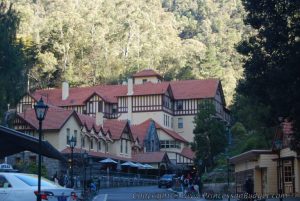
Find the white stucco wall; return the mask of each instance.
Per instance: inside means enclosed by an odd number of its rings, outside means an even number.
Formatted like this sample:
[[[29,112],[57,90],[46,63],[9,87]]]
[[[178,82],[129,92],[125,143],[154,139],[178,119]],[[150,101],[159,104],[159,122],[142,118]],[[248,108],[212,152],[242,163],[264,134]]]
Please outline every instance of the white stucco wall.
[[[189,142],[193,142],[194,138],[194,136],[193,131],[195,126],[193,122],[194,122],[194,116],[196,115],[191,115],[187,116],[175,116],[174,119],[174,131],[181,135],[181,136]],[[183,120],[183,128],[178,128],[178,118],[182,118]]]
[[[153,76],[154,77],[138,77],[134,78],[134,84],[143,84],[143,79],[147,79],[147,82],[158,83],[159,81],[159,79],[158,78]]]
[[[61,151],[67,147],[67,128],[71,129],[70,130],[70,137],[74,135],[74,130],[77,130],[77,140],[76,147],[80,147],[80,127],[75,118],[72,115],[65,124],[60,131],[56,131],[52,132],[45,131],[44,134],[45,139],[57,149],[60,151]]]

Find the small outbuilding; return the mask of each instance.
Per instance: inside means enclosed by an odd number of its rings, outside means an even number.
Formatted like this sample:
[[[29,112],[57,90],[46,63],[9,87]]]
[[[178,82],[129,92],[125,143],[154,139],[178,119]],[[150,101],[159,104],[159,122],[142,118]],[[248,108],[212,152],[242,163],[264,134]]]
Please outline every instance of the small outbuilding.
[[[277,194],[277,164],[275,160],[279,156],[270,150],[251,150],[230,158],[230,163],[234,165],[234,169],[236,184],[236,193],[245,193],[245,183],[248,178],[252,179],[254,186],[254,193],[260,195],[273,194]]]

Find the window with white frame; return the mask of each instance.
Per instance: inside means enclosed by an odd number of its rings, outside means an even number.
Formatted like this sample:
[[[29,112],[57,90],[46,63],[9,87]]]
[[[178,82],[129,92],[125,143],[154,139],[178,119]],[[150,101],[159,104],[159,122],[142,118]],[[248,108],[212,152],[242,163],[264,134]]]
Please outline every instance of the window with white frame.
[[[66,144],[69,145],[70,141],[69,143],[70,139],[70,130],[68,127],[66,131],[67,132],[66,139]]]
[[[181,147],[180,142],[173,140],[161,140],[160,143],[160,148],[176,148],[180,149]]]
[[[77,142],[77,130],[74,130],[74,137]]]
[[[178,128],[183,128],[183,118],[178,118]]]
[[[81,147],[85,147],[85,137],[83,136],[81,136]]]
[[[105,152],[108,152],[108,143],[105,143]]]
[[[292,165],[291,161],[285,161],[284,164],[284,182],[292,182],[293,180],[293,172]]]
[[[98,144],[98,150],[101,151],[101,141],[99,141]]]
[[[90,142],[90,149],[93,149],[93,139],[91,137]]]
[[[121,139],[120,144],[120,153],[123,153],[123,139]]]

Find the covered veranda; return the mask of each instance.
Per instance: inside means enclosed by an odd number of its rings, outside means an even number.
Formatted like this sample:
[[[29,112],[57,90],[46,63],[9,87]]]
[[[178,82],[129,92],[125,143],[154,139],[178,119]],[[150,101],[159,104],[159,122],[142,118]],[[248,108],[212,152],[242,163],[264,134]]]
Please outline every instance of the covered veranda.
[[[11,155],[16,154],[20,152],[26,151],[30,151],[37,154],[39,153],[39,149],[38,148],[39,142],[38,138],[36,138],[30,135],[8,128],[9,127],[0,126],[0,158],[4,158]],[[65,161],[65,159],[62,154],[49,143],[46,141],[42,140],[42,145],[43,149],[42,150],[41,155],[45,156],[49,158],[56,159],[63,161]]]

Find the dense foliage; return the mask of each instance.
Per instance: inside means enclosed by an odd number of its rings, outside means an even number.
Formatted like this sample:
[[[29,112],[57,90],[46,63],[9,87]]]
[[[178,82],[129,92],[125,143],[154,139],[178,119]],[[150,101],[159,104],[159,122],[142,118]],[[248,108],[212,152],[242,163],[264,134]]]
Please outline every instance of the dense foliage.
[[[17,36],[17,32],[20,20],[17,12],[12,9],[11,5],[4,2],[0,2],[0,73],[1,77],[0,82],[0,114],[7,110],[9,103],[12,107],[16,103],[26,88],[26,75],[29,70],[31,65],[34,60],[34,54],[30,45],[25,41],[20,40]]]
[[[210,168],[214,167],[215,163],[214,158],[218,155],[224,151],[227,144],[226,131],[224,123],[214,116],[216,111],[214,105],[210,103],[203,103],[203,110],[196,115],[194,121],[195,125],[194,134],[194,143],[191,145],[196,154],[196,161],[200,162],[202,168]]]
[[[19,36],[35,43],[38,48],[37,63],[30,72],[30,88],[53,87],[60,86],[62,80],[67,80],[73,86],[120,82],[133,72],[146,68],[154,68],[164,75],[167,80],[174,79],[183,79],[216,77],[222,80],[227,100],[230,104],[236,84],[242,73],[241,56],[235,51],[234,47],[243,37],[246,30],[242,20],[243,8],[239,0],[224,0],[220,1],[208,0],[180,0],[176,1],[164,0],[149,0],[145,1],[125,0],[67,0],[63,1],[53,0],[14,0],[14,8],[21,13],[21,26],[18,32]]]
[[[289,117],[294,123],[295,138],[293,145],[293,149],[300,150],[300,96],[299,92],[300,82],[300,70],[299,66],[300,62],[300,2],[291,0],[278,0],[274,1],[264,0],[243,0],[244,7],[248,13],[245,22],[253,27],[257,32],[256,34],[241,43],[238,48],[239,52],[247,56],[244,67],[245,69],[244,73],[245,79],[239,83],[235,106],[236,112],[236,117],[247,127],[257,131],[271,128],[279,124],[278,117]],[[247,109],[250,111],[248,115],[245,115]],[[247,118],[251,118],[251,122],[247,122]]]

